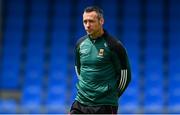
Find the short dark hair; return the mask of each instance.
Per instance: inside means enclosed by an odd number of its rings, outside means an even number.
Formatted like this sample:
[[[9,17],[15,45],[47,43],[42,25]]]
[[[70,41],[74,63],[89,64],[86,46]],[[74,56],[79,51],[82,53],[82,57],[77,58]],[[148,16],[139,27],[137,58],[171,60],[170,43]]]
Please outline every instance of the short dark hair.
[[[90,12],[94,11],[98,14],[98,18],[103,18],[103,10],[97,6],[89,6],[85,8],[84,11],[85,12]]]

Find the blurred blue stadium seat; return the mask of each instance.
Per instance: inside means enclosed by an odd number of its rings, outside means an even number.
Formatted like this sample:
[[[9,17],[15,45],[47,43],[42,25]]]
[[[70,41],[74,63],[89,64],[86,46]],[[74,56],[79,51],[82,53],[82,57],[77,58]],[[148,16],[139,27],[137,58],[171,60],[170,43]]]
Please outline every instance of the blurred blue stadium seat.
[[[120,98],[119,101],[119,113],[126,114],[137,113],[139,109],[139,100],[138,93],[138,89],[137,85],[130,84],[129,88],[124,93]]]
[[[18,76],[19,75],[20,61],[21,42],[22,38],[22,31],[19,31],[21,30],[15,32],[12,30],[6,30],[5,33],[4,38],[5,36],[4,45],[2,58],[2,71],[1,75],[2,77],[1,84],[1,88],[10,90],[13,89],[18,89],[19,84],[19,80],[20,80]]]
[[[17,106],[17,102],[15,100],[11,99],[0,99],[0,114],[16,114],[18,109]]]
[[[42,100],[43,94],[42,96],[43,92],[41,86],[29,85],[25,85],[23,90],[22,92],[21,105],[21,109],[22,113],[37,113],[35,114],[41,113],[42,109],[41,106],[42,108]]]
[[[47,114],[48,113],[52,113],[50,114],[55,113],[65,113],[66,109],[66,91],[67,87],[65,81],[61,81],[61,85],[60,83],[56,84],[53,84],[53,83],[50,85],[49,86],[47,94],[46,105]]]

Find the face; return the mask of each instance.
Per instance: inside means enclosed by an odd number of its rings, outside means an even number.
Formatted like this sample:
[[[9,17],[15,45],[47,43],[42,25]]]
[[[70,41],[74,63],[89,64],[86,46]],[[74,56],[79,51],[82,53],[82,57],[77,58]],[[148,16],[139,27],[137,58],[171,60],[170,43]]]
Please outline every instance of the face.
[[[96,33],[98,33],[102,28],[102,26],[104,22],[103,18],[98,18],[98,16],[96,12],[94,11],[90,12],[84,12],[83,17],[83,24],[85,29],[87,33],[87,34],[92,35],[96,35]]]

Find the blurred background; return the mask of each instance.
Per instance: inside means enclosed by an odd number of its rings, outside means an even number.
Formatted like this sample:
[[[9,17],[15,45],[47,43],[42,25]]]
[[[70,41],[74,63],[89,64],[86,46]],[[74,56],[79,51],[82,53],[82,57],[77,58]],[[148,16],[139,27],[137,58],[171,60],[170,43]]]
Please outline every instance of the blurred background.
[[[82,36],[86,34],[83,27],[82,20],[82,15],[84,8],[90,5],[96,5],[100,7],[104,10],[105,23],[104,28],[119,39],[123,43],[127,50],[131,65],[132,75],[132,80],[128,88],[119,100],[119,113],[180,113],[180,0],[1,0],[0,3],[0,113],[68,113],[71,105],[73,103],[76,93],[75,85],[77,78],[74,69],[74,49],[76,41]]]

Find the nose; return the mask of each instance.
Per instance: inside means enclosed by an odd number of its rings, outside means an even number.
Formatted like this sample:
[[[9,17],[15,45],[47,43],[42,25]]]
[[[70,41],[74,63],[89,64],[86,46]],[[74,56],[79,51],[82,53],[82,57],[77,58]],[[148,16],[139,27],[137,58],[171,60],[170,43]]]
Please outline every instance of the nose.
[[[90,27],[90,23],[88,21],[86,24],[87,29],[88,28]]]

